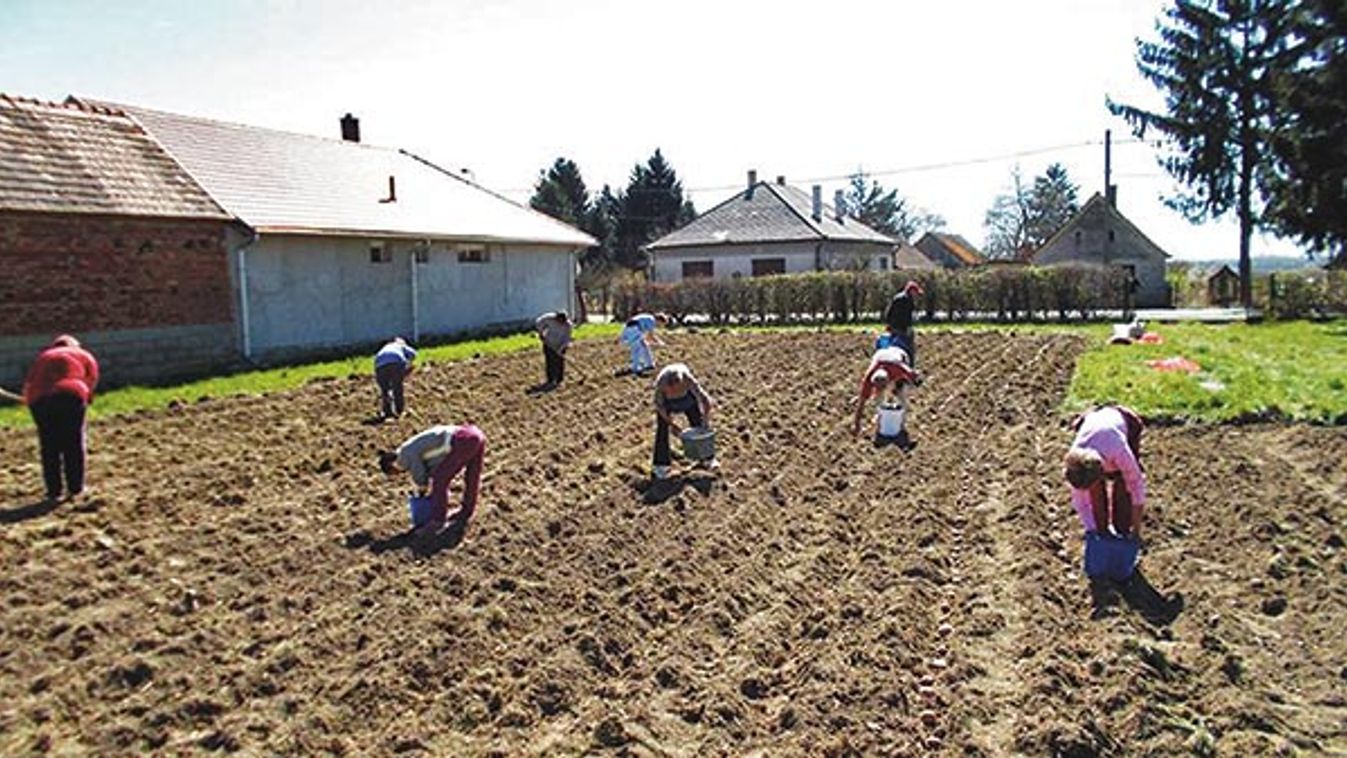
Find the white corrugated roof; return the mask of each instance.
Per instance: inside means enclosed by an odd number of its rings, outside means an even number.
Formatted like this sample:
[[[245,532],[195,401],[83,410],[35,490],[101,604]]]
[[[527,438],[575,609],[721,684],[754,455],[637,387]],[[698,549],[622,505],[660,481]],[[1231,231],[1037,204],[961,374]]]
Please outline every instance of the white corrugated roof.
[[[581,248],[597,244],[590,236],[570,226],[504,198],[403,151],[347,141],[270,130],[117,104],[106,104],[129,113],[200,183],[221,206],[261,233],[389,235],[481,241],[513,241]],[[389,176],[395,178],[396,202],[379,202],[389,196]]]

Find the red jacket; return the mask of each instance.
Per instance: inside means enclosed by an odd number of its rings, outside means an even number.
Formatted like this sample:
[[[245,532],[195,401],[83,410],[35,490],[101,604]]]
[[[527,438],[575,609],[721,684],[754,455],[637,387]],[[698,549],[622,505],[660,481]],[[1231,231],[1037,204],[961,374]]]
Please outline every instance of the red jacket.
[[[52,345],[42,351],[28,371],[23,388],[24,402],[30,406],[42,398],[59,393],[76,394],[86,405],[90,402],[99,378],[99,368],[96,359],[72,338],[62,336],[53,341]]]

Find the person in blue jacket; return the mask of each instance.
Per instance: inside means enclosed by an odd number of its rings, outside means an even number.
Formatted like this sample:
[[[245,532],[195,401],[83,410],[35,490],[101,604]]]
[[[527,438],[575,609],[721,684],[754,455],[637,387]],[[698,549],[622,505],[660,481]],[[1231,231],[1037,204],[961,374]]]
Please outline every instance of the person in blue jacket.
[[[375,376],[379,391],[381,417],[385,418],[400,417],[405,411],[404,383],[406,376],[412,372],[416,350],[409,346],[402,337],[395,337],[379,349],[374,358]]]

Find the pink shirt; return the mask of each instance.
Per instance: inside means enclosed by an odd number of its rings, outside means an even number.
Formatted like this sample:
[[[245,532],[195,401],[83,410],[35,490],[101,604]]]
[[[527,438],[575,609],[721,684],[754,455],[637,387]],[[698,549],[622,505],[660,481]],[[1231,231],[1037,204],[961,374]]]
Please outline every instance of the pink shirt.
[[[1145,501],[1145,480],[1137,460],[1127,442],[1127,426],[1123,416],[1115,407],[1104,407],[1085,415],[1071,447],[1089,449],[1098,453],[1103,461],[1103,470],[1106,475],[1120,473],[1134,505],[1142,505]],[[1089,491],[1085,489],[1071,488],[1071,502],[1087,531],[1094,531],[1096,527]]]

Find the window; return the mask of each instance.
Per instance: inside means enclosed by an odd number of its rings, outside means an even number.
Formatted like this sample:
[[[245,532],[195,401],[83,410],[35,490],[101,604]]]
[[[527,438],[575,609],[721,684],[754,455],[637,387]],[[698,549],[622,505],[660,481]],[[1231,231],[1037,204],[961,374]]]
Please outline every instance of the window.
[[[1074,243],[1077,248],[1079,248],[1082,240],[1082,235],[1081,231],[1076,231],[1074,234]]]
[[[753,277],[780,274],[785,274],[785,258],[766,258],[764,259],[753,259],[751,262],[751,272]]]
[[[881,271],[888,271],[888,260],[885,258],[879,258],[879,267]]]
[[[1115,242],[1116,237],[1115,230],[1111,229],[1108,232],[1108,241],[1111,243]]]
[[[416,264],[425,264],[429,262],[429,254],[430,250],[428,245],[417,245],[413,250],[413,258]]]
[[[369,257],[370,263],[378,264],[383,263],[390,263],[392,259],[391,252],[386,244],[382,242],[370,243],[369,250]]]
[[[714,276],[714,270],[713,261],[708,260],[704,261],[687,261],[682,263],[682,276],[684,279],[693,278],[709,278]]]
[[[486,247],[482,246],[473,246],[458,248],[457,257],[459,263],[488,263],[490,259],[489,253]]]

